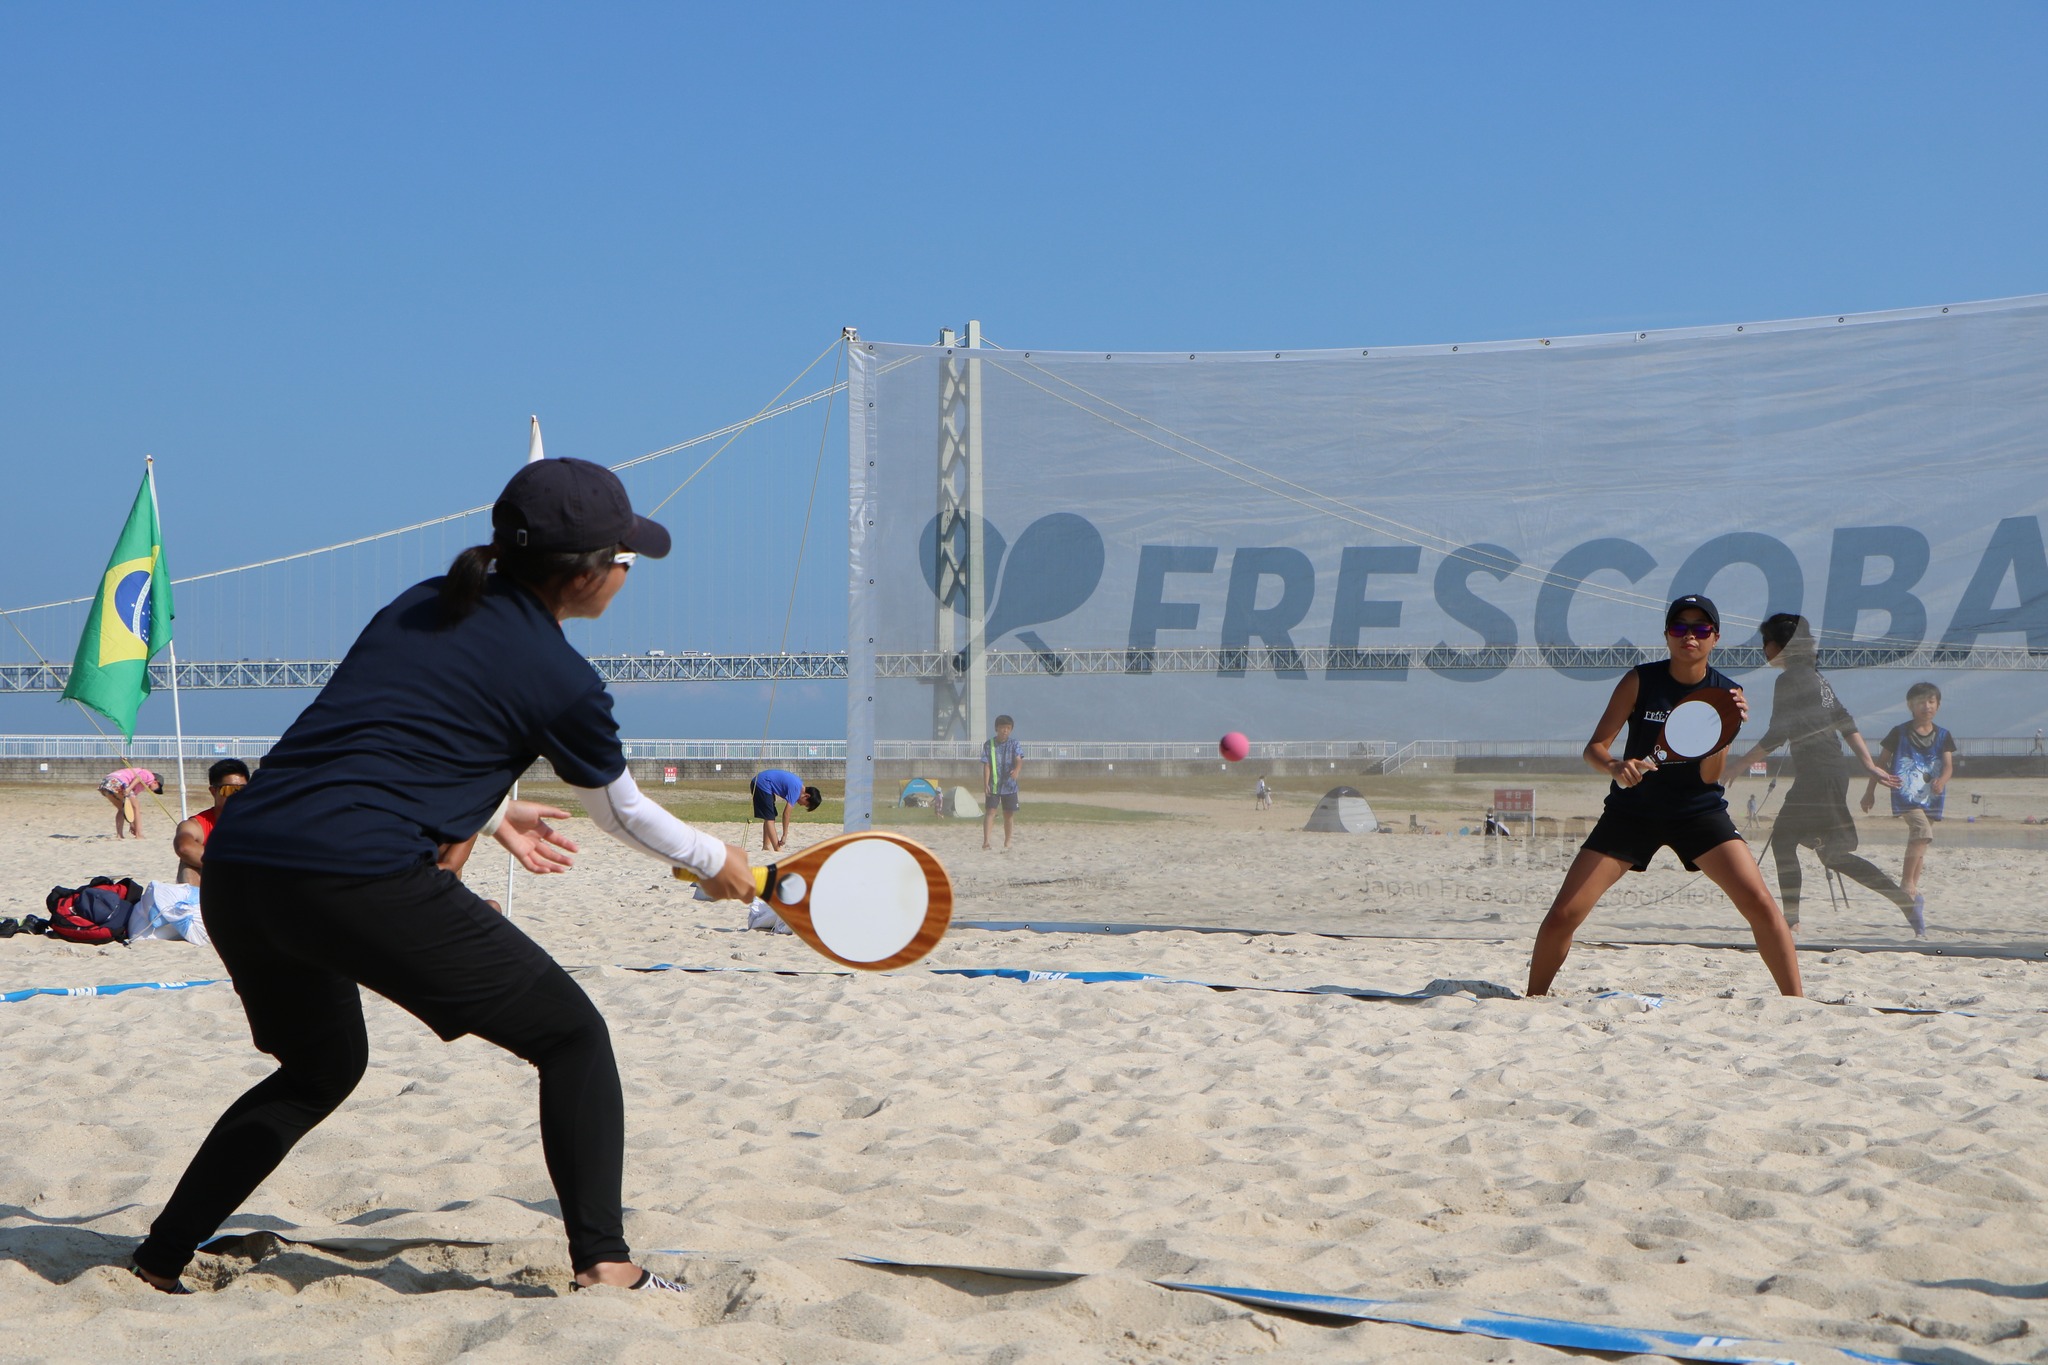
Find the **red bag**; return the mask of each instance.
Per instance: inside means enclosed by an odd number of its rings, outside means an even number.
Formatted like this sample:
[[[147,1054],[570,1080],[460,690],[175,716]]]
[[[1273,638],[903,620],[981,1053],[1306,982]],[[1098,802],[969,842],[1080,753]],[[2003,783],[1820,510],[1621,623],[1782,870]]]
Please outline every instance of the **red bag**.
[[[144,896],[144,888],[131,878],[114,879],[97,875],[81,888],[53,887],[45,900],[50,917],[48,934],[67,941],[88,944],[103,944],[111,941],[126,942],[129,911]]]

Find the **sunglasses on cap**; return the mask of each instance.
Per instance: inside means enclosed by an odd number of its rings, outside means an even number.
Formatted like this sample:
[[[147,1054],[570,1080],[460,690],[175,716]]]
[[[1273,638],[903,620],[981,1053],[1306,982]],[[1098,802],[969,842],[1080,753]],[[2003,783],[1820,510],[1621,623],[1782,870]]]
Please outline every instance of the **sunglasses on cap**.
[[[1717,633],[1717,628],[1709,622],[1679,622],[1668,625],[1666,633],[1673,639],[1682,639],[1688,636],[1700,640],[1707,640]]]

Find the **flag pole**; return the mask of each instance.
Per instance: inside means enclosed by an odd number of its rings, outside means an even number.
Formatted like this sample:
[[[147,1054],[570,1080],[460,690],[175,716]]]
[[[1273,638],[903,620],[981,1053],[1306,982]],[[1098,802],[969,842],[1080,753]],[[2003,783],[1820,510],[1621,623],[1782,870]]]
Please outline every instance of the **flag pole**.
[[[174,637],[167,644],[174,716],[174,727],[177,756],[181,822],[190,817],[186,778],[181,709],[178,684]],[[146,456],[146,477],[150,491],[152,512],[157,521],[159,542],[161,540],[161,517],[155,481],[153,456]],[[162,569],[160,563],[152,571]]]

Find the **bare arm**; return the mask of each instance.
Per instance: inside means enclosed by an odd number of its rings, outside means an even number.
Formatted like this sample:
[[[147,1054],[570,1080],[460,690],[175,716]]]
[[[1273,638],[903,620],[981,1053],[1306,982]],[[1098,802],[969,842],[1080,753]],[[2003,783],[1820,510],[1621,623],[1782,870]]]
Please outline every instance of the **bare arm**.
[[[1890,788],[1896,788],[1902,785],[1900,780],[1874,761],[1860,732],[1852,728],[1843,733],[1850,748],[1869,776],[1869,790],[1867,794],[1874,798],[1875,785],[1880,783]]]
[[[1873,777],[1866,782],[1866,789],[1860,801],[1860,808],[1867,813],[1874,809],[1875,793],[1880,779]],[[1889,769],[1894,757],[1893,750],[1888,747],[1881,749],[1877,766],[1889,776]],[[1896,786],[1900,785],[1895,776],[1887,785]]]
[[[1944,794],[1947,786],[1952,778],[1954,769],[1954,754],[1952,750],[1944,753],[1943,758],[1943,765],[1941,773],[1931,784],[1933,791],[1937,794]]]
[[[198,884],[203,868],[204,838],[200,835],[198,821],[188,819],[179,824],[174,833],[174,851],[179,861],[181,882],[188,871],[191,875],[193,884]]]
[[[1588,765],[1626,787],[1635,786],[1646,773],[1657,766],[1650,759],[1620,761],[1611,753],[1611,744],[1620,733],[1637,700],[1639,689],[1637,675],[1631,670],[1619,680],[1582,754]]]

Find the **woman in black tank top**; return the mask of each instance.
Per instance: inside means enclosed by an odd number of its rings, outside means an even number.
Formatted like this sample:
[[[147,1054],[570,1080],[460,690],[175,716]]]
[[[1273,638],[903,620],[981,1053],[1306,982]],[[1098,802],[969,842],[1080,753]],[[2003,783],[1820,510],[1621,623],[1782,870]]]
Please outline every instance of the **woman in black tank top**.
[[[1744,718],[1748,710],[1740,688],[1707,662],[1719,635],[1718,613],[1710,600],[1692,594],[1670,603],[1666,617],[1667,659],[1637,666],[1619,680],[1584,752],[1586,762],[1612,779],[1604,813],[1574,860],[1538,932],[1532,956],[1528,995],[1545,995],[1568,955],[1574,934],[1604,894],[1629,871],[1642,871],[1659,848],[1672,847],[1688,870],[1702,871],[1727,894],[1749,925],[1760,952],[1781,994],[1795,997],[1803,992],[1792,934],[1729,815],[1720,781],[1726,749],[1700,760],[1654,759],[1651,753],[1666,716],[1688,693],[1710,686],[1730,689]],[[1626,724],[1628,735],[1621,758],[1610,750]]]

